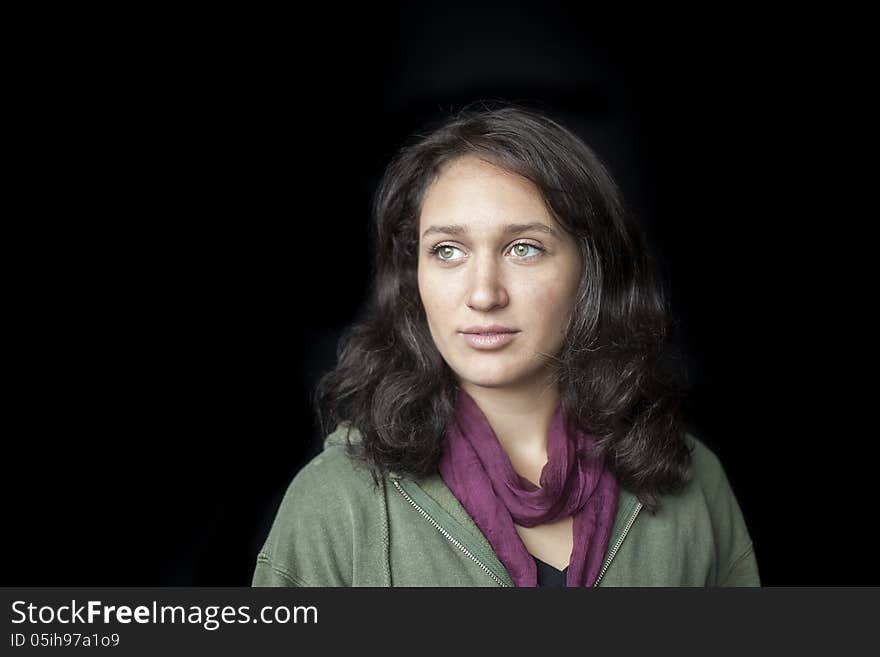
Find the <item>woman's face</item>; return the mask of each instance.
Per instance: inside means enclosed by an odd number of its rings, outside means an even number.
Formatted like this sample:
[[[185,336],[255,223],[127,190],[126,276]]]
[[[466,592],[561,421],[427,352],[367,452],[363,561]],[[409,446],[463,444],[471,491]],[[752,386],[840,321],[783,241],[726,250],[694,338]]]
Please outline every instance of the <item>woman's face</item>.
[[[461,383],[487,387],[517,386],[544,381],[547,365],[538,358],[539,353],[558,355],[575,301],[581,264],[576,244],[551,216],[538,189],[526,179],[469,155],[449,162],[425,193],[419,224],[418,285],[431,334],[440,353]],[[514,333],[494,337],[466,334],[496,325]]]

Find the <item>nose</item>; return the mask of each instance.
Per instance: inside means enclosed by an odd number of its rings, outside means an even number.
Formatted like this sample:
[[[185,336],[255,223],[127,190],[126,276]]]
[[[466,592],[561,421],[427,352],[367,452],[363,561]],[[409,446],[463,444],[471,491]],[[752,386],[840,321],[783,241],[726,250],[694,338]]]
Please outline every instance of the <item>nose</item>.
[[[502,278],[499,263],[490,256],[475,262],[470,273],[471,278],[468,293],[467,304],[470,309],[484,312],[506,306],[510,300]]]

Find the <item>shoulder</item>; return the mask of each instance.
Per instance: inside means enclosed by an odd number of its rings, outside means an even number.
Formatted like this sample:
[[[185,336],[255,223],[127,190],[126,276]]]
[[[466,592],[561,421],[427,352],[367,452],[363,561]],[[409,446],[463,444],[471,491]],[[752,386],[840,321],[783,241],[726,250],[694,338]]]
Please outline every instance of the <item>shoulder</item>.
[[[267,537],[257,557],[268,568],[285,573],[287,580],[317,585],[336,585],[348,582],[354,545],[370,532],[380,514],[384,493],[381,482],[374,481],[367,465],[349,453],[338,430],[324,440],[325,449],[302,467],[289,484],[282,498]]]
[[[749,569],[743,576],[743,581],[754,583],[758,580],[757,567],[754,561],[753,546],[749,531],[736,496],[720,459],[708,446],[692,434],[685,434],[685,441],[691,451],[692,456],[690,481],[679,494],[665,496],[662,501],[663,507],[658,514],[658,520],[676,525],[680,534],[688,536],[692,547],[700,546],[711,551],[714,556],[715,567],[711,575],[711,581],[722,582],[733,579],[737,570]]]
[[[344,506],[357,504],[377,486],[366,463],[351,455],[345,441],[346,431],[343,427],[338,428],[324,439],[324,449],[303,467],[299,471],[291,481],[282,499],[279,511],[280,518],[288,517],[299,518],[306,516],[326,516]],[[358,433],[352,428],[353,442],[357,442]]]
[[[693,434],[685,433],[684,441],[690,452],[691,459],[687,482],[678,492],[661,496],[661,513],[668,513],[697,515],[709,513],[713,514],[718,509],[730,504],[731,500],[736,500],[723,465],[717,454]]]
[[[729,489],[729,483],[723,466],[718,456],[703,442],[691,433],[685,433],[684,440],[691,453],[691,480],[687,489],[692,495],[697,494],[708,499],[715,499],[718,495],[727,493]]]
[[[736,496],[730,484],[724,468],[716,453],[694,435],[686,433],[685,441],[691,451],[691,463],[689,480],[678,492],[661,495],[659,509],[642,520],[656,533],[685,540],[692,545],[725,544],[731,550],[744,551],[751,543]]]

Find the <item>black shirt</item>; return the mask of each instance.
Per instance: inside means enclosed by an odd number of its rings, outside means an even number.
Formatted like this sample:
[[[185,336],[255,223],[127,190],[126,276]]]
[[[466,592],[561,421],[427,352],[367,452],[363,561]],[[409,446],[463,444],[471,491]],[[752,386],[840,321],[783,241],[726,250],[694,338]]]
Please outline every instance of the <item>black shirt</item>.
[[[566,587],[566,580],[568,567],[561,571],[533,556],[537,569],[537,587],[558,587],[562,588]]]

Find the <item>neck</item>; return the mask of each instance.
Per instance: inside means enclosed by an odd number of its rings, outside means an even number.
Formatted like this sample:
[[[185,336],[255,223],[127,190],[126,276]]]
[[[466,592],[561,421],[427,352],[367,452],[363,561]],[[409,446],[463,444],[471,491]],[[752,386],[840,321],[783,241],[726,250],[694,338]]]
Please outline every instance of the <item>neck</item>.
[[[463,382],[459,386],[473,398],[487,419],[504,450],[514,460],[518,458],[546,460],[547,437],[552,419],[560,401],[559,391],[557,385],[526,386],[515,388],[489,388]]]

